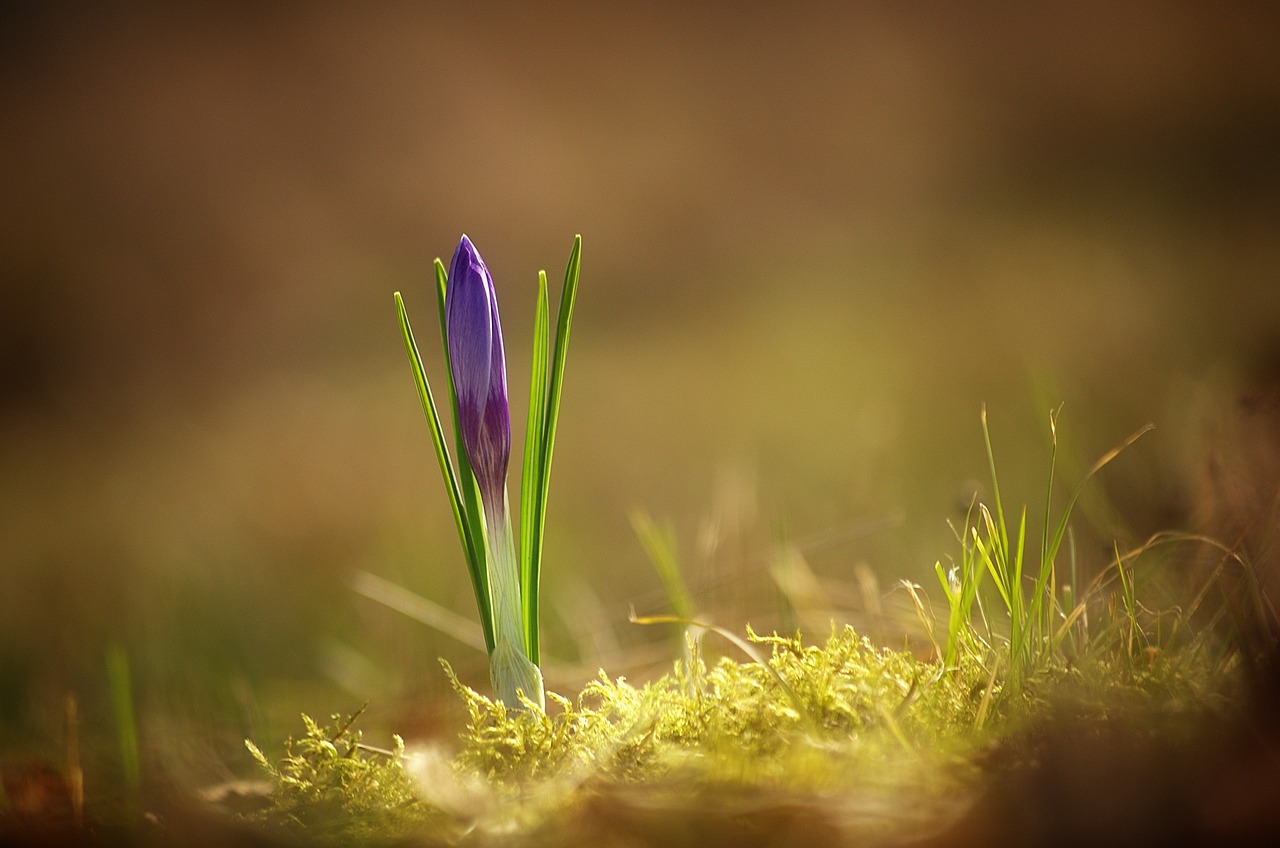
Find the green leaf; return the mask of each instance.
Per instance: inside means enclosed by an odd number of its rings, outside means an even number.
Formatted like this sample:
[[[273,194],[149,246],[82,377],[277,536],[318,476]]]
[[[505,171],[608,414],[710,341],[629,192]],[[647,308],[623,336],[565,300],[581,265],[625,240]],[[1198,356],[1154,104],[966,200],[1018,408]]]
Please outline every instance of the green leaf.
[[[439,463],[475,593],[487,644],[492,650],[492,627],[488,596],[487,576],[484,570],[482,552],[478,555],[469,526],[469,514],[463,502],[458,479],[453,470],[434,399],[401,294],[397,291],[394,296],[403,338],[416,386],[429,427],[433,445]],[[443,270],[437,260],[437,277]],[[466,458],[460,457],[460,467]]]
[[[1044,514],[1041,537],[1042,541],[1040,566],[1042,577],[1051,566],[1057,549],[1051,544],[1051,510],[1058,448],[1057,427],[1057,419],[1062,407],[1050,409],[1049,422],[1051,442],[1049,468],[1046,489]]]
[[[1055,557],[1067,532],[1071,513],[1087,482],[1104,467],[1144,435],[1155,428],[1152,423],[1147,423],[1128,437],[1119,445],[1111,449],[1096,461],[1072,491],[1049,545],[1050,555]]]
[[[678,618],[689,619],[695,615],[694,602],[681,573],[677,559],[674,532],[669,525],[659,527],[647,512],[635,509],[629,516],[631,524],[647,555],[657,571],[674,613]]]
[[[1004,515],[994,457],[988,425],[985,402],[981,408],[981,423],[986,451],[993,487],[993,496],[999,533],[999,541],[1002,549],[1008,552],[1009,546],[1008,535]]]
[[[538,479],[535,491],[530,566],[527,580],[528,590],[523,593],[524,616],[526,627],[526,640],[530,657],[537,664],[539,655],[538,624],[538,595],[540,563],[545,527],[545,513],[568,343],[580,272],[582,236],[576,235],[567,265],[560,301],[554,353],[550,367],[550,384],[548,393]]]
[[[107,647],[106,660],[108,683],[113,706],[120,752],[122,775],[130,803],[136,803],[139,797],[141,781],[137,725],[128,655],[124,647],[116,642]]]
[[[980,559],[994,579],[996,587],[1007,610],[1012,613],[1012,604],[1004,576],[997,561],[982,542],[978,532],[975,528],[972,535],[972,543]]]
[[[537,623],[540,546],[535,532],[540,524],[536,516],[539,503],[538,492],[542,484],[543,454],[547,397],[549,386],[548,358],[549,348],[548,286],[545,271],[539,271],[531,370],[529,402],[521,483],[520,555],[519,560],[522,615],[527,649],[533,662],[538,662]]]

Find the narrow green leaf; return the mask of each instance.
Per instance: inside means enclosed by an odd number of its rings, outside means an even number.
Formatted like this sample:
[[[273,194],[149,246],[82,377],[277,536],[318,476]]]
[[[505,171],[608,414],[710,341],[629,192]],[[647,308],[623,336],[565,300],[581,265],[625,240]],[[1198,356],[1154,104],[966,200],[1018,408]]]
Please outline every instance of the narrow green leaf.
[[[437,258],[434,263],[438,312],[440,327],[440,334],[447,365],[448,361],[446,296],[447,286],[447,273],[441,260]],[[452,382],[450,379],[450,393],[452,399],[453,393]]]
[[[1021,595],[1024,572],[1024,553],[1026,533],[1026,506],[1021,509],[1017,540],[1017,547],[1013,564],[1013,586]]]
[[[1051,508],[1058,446],[1057,429],[1057,418],[1061,410],[1060,406],[1056,409],[1050,410],[1049,419],[1051,442],[1049,470],[1046,489],[1044,515],[1041,538],[1041,560],[1040,565],[1042,573],[1048,568],[1057,551],[1051,544]]]
[[[452,371],[448,340],[446,299],[447,285],[447,274],[441,260],[437,258],[434,264],[438,310],[444,359],[448,376],[450,407],[454,424],[456,459],[458,470],[458,480],[465,508],[467,533],[471,541],[471,549],[474,553],[475,571],[480,575],[483,585],[483,604],[481,610],[486,622],[485,628],[487,644],[491,652],[494,646],[493,637],[496,628],[493,622],[492,602],[488,566],[488,547],[486,541],[485,515],[479,488],[466,453],[461,433],[456,391],[452,378]]]
[[[536,545],[535,532],[539,522],[536,517],[539,501],[538,491],[541,487],[546,408],[549,379],[548,365],[549,329],[548,285],[545,271],[539,271],[538,280],[528,413],[521,484],[520,559],[520,578],[522,613],[527,649],[533,662],[538,662],[537,631],[538,563],[540,552]]]
[[[1144,435],[1155,428],[1153,424],[1148,423],[1128,437],[1119,445],[1111,449],[1096,461],[1083,478],[1072,491],[1054,534],[1050,546],[1050,551],[1056,555],[1067,532],[1070,516],[1079,497],[1088,481],[1104,467]]]
[[[945,570],[940,562],[935,562],[935,571],[941,584],[944,595],[947,599],[949,604],[954,608],[957,594],[953,591]]]
[[[487,643],[492,649],[492,629],[487,576],[484,569],[482,549],[477,551],[469,526],[469,515],[460,493],[459,482],[452,465],[434,399],[401,294],[397,291],[394,296],[403,338],[416,386],[430,430],[433,445],[439,463],[470,575]],[[465,461],[465,457],[459,457],[460,467]],[[449,391],[452,397],[452,384]]]
[[[646,511],[635,510],[630,513],[630,522],[648,557],[657,570],[675,616],[689,620],[695,615],[695,607],[692,595],[685,582],[678,563],[674,533],[669,524],[659,527]]]
[[[975,527],[972,537],[974,547],[979,557],[993,577],[996,587],[1007,610],[1012,614],[1012,603],[1003,577],[996,562],[983,544]]]
[[[985,402],[981,408],[981,423],[987,457],[993,485],[993,496],[995,504],[997,521],[1000,533],[1001,547],[1007,552],[1009,543],[1006,525],[1004,517],[1000,492],[993,451],[989,432]]]
[[[1016,635],[1015,644],[1025,646],[1028,632],[1028,617],[1022,584],[1024,547],[1026,532],[1026,506],[1021,509],[1017,540],[1017,549],[1012,562],[1008,570],[1011,576],[1009,595],[1015,610],[1011,613],[1013,633]]]
[[[127,652],[121,644],[113,643],[107,647],[106,660],[108,683],[114,711],[122,772],[129,802],[134,805],[139,801],[141,777],[137,725],[135,714],[133,689]]]
[[[998,582],[1003,586],[1007,588],[1009,581],[1007,570],[1008,560],[1006,552],[1001,548],[999,532],[996,525],[995,520],[990,511],[985,505],[980,505],[980,515],[990,550],[984,552],[997,569],[994,573]],[[975,539],[977,538],[975,527]]]
[[[935,562],[935,571],[942,587],[944,595],[948,602],[948,634],[947,643],[943,660],[944,667],[954,667],[960,629],[962,625],[961,596],[959,592],[954,592],[947,574],[940,562]]]
[[[470,539],[465,531],[464,520],[465,513],[462,507],[457,481],[449,457],[448,449],[443,440],[443,435],[433,395],[400,292],[395,292],[394,297],[403,337],[417,390],[428,422],[433,444],[440,466],[461,540],[465,550],[470,548]],[[473,558],[468,554],[469,561]]]
[[[580,272],[582,236],[576,235],[567,265],[560,300],[554,352],[550,366],[550,384],[548,394],[535,505],[528,584],[529,588],[522,601],[526,609],[527,644],[531,659],[538,663],[538,602],[540,562],[545,528],[545,514],[568,343]]]

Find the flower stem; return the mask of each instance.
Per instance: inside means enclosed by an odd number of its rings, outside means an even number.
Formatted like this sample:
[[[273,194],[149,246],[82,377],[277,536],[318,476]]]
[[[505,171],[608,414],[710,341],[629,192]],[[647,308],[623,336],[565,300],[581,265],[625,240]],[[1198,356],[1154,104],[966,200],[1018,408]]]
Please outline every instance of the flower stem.
[[[494,627],[495,646],[490,655],[490,671],[494,694],[510,709],[524,708],[518,693],[542,709],[545,705],[542,676],[537,666],[529,659],[521,611],[520,581],[513,532],[509,516],[507,496],[503,491],[501,508],[486,509],[486,546],[488,550],[488,566]]]

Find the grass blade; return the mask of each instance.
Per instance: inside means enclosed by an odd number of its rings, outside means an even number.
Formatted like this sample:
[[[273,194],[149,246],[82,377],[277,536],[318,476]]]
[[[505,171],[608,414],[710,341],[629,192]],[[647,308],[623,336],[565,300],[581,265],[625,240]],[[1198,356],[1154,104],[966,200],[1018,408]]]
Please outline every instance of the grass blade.
[[[1009,548],[1009,543],[1006,525],[1003,512],[1002,503],[988,424],[986,407],[984,402],[981,409],[981,423],[988,462],[992,480],[994,504],[996,509],[996,522],[999,529],[999,539],[1001,548],[1007,552]]]
[[[530,589],[522,600],[527,609],[537,613],[540,563],[545,527],[545,513],[569,337],[579,278],[582,240],[580,235],[576,235],[566,268],[565,277],[560,299],[554,353],[550,365],[550,382],[547,399],[538,481],[535,491],[528,585]],[[532,661],[538,663],[538,622],[536,614],[527,614],[526,619],[526,639]]]
[[[127,653],[120,644],[110,644],[106,652],[106,662],[108,682],[116,725],[117,735],[120,751],[122,777],[131,805],[139,802],[141,790],[141,777],[137,725],[135,716],[133,690]]]
[[[695,614],[693,598],[683,578],[677,559],[674,534],[670,526],[659,527],[647,512],[635,509],[629,516],[632,527],[647,555],[657,571],[675,616],[684,619],[692,619]]]
[[[979,558],[992,576],[998,592],[1008,612],[1012,615],[1013,605],[1007,586],[1007,582],[1002,571],[1002,566],[982,542],[979,530],[975,527],[971,532],[971,540]]]
[[[464,512],[459,492],[458,484],[444,439],[433,395],[400,292],[395,292],[394,297],[400,324],[415,383],[430,430],[433,444],[439,462],[457,527],[464,549],[470,549],[470,539],[465,529]]]
[[[1011,567],[1012,578],[1009,588],[1010,594],[1015,600],[1019,617],[1025,624],[1025,606],[1023,594],[1024,555],[1026,532],[1026,510],[1025,506],[1021,509],[1017,540],[1017,547]]]
[[[520,555],[519,560],[522,615],[527,649],[533,662],[537,663],[539,658],[537,617],[539,581],[540,540],[537,536],[539,499],[538,491],[542,482],[543,455],[547,397],[549,386],[548,355],[549,342],[548,287],[545,271],[539,271],[538,282],[528,412],[521,483]]]
[[[1056,423],[1062,407],[1049,411],[1049,421],[1051,441],[1049,470],[1046,488],[1044,514],[1041,537],[1041,555],[1040,566],[1042,574],[1049,566],[1057,550],[1050,544],[1051,511],[1052,497],[1055,477],[1058,443]]]
[[[1122,443],[1108,451],[1093,464],[1084,477],[1073,489],[1048,548],[1052,556],[1060,547],[1066,533],[1072,511],[1087,482],[1104,467],[1144,435],[1155,429],[1154,424],[1148,423],[1125,439]]]
[[[481,628],[474,622],[432,601],[367,571],[358,571],[352,579],[350,585],[355,592],[445,634],[470,647],[488,652],[488,648]]]
[[[469,514],[463,500],[458,478],[452,465],[432,392],[401,295],[396,291],[394,298],[404,341],[415,383],[429,428],[466,560],[481,617],[487,644],[492,648],[492,629],[487,576],[484,569],[482,548],[478,551],[470,527]],[[459,466],[465,462],[465,456],[459,456]],[[437,261],[438,275],[443,270]],[[452,386],[450,382],[450,393],[452,397]]]

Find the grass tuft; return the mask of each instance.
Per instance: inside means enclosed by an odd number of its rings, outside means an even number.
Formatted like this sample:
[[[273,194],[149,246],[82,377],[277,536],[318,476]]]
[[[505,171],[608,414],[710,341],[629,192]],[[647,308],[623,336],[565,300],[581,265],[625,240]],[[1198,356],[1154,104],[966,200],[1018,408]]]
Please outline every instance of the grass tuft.
[[[362,744],[354,715],[322,727],[304,716],[304,735],[286,743],[283,757],[274,762],[249,742],[249,750],[277,787],[274,804],[257,818],[342,841],[424,834],[451,841],[473,832],[565,844],[567,826],[591,832],[605,798],[631,814],[650,802],[705,815],[709,804],[768,798],[775,807],[821,799],[826,815],[835,807],[842,838],[902,839],[936,830],[980,792],[993,768],[988,751],[1015,749],[1014,760],[1035,756],[1015,751],[1026,728],[1063,707],[1094,726],[1138,717],[1145,728],[1185,730],[1189,719],[1224,709],[1241,673],[1240,655],[1190,622],[1201,596],[1188,607],[1157,607],[1144,598],[1142,558],[1179,540],[1167,535],[1122,554],[1087,586],[1076,586],[1069,517],[1083,484],[1146,429],[1103,456],[1069,495],[1063,512],[1053,515],[1054,446],[1035,567],[1027,567],[1027,508],[1008,513],[1002,499],[984,410],[983,432],[992,479],[993,504],[974,503],[956,533],[960,554],[950,567],[935,566],[944,604],[936,609],[923,587],[904,583],[932,652],[880,648],[850,627],[833,625],[819,645],[794,634],[738,634],[691,617],[695,604],[679,576],[673,535],[638,512],[632,522],[659,571],[677,614],[634,619],[640,623],[678,623],[685,628],[686,649],[667,674],[640,686],[602,671],[573,698],[547,692],[547,710],[526,699],[518,710],[469,688],[441,661],[468,719],[452,753],[435,746],[377,752]],[[699,633],[716,633],[742,654],[707,660]],[[1071,584],[1060,584],[1059,572],[1072,573]],[[1057,412],[1049,425],[1056,446]]]

